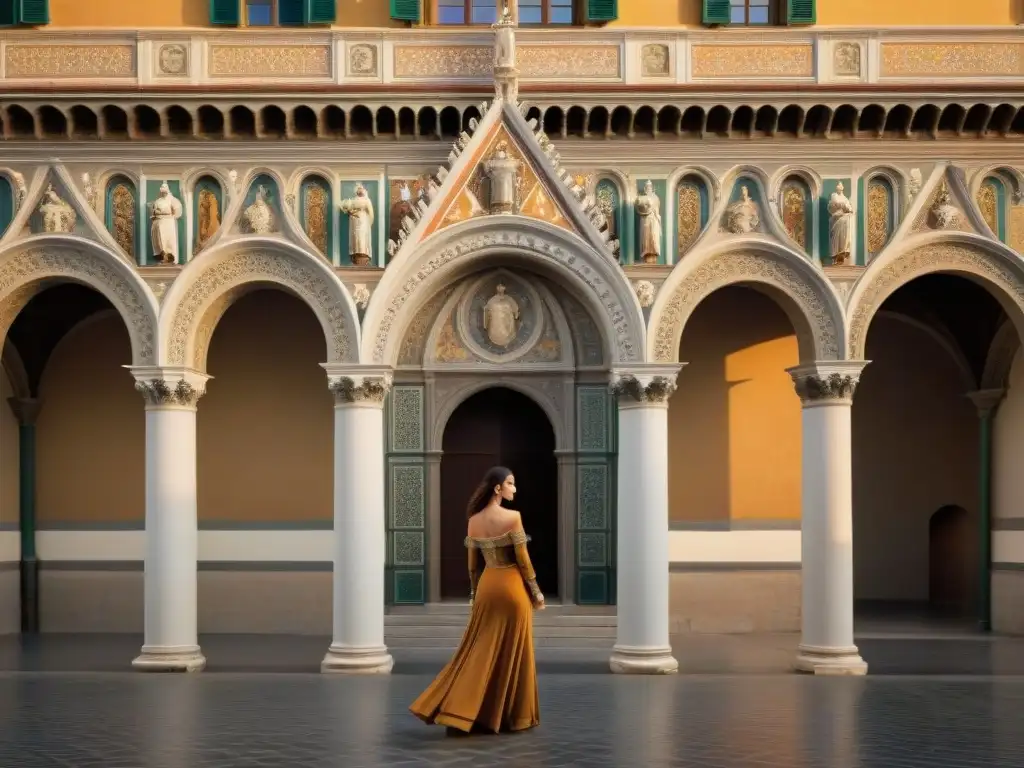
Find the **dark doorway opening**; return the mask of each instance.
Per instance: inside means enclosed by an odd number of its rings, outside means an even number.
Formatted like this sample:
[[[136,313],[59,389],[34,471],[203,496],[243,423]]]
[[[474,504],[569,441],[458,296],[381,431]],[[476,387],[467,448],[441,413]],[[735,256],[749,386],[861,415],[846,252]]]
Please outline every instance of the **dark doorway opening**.
[[[441,486],[441,597],[447,599],[468,599],[469,580],[464,542],[466,530],[466,507],[471,494],[487,470],[494,465],[508,466],[515,475],[518,492],[511,507],[521,512],[525,529],[531,537],[530,553],[540,587],[547,596],[556,597],[558,593],[558,474],[554,453],[555,441],[553,429],[544,411],[531,398],[512,390],[498,387],[484,390],[470,397],[457,408],[447,423],[442,441]]]
[[[977,600],[977,575],[979,570],[978,555],[979,550],[976,521],[968,511],[957,505],[942,506],[931,517],[929,523],[929,606],[933,613],[945,616],[970,617],[975,608]]]

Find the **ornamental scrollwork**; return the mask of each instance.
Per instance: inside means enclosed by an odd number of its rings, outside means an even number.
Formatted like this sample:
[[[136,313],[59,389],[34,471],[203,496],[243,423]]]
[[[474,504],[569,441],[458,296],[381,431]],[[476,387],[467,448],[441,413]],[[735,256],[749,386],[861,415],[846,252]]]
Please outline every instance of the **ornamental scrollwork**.
[[[803,375],[796,377],[794,382],[797,393],[803,403],[809,403],[827,401],[852,401],[860,376],[833,372],[825,375]]]
[[[135,387],[149,406],[179,406],[194,407],[203,392],[183,379],[178,380],[175,384],[162,379],[151,379],[136,382]]]
[[[342,376],[338,377],[331,377],[329,381],[329,388],[337,404],[368,403],[382,404],[392,384],[391,378],[387,376]]]

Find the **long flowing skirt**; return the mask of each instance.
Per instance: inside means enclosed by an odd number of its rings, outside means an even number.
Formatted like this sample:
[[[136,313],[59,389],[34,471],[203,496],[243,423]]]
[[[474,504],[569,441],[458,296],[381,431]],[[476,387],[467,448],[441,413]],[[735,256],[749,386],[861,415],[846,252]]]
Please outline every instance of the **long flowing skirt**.
[[[466,732],[480,729],[493,732],[522,730],[539,725],[539,707],[532,628],[533,608],[518,569],[514,567],[486,568],[481,576],[469,622],[455,655],[434,681],[410,707],[411,712],[429,724],[440,724]]]

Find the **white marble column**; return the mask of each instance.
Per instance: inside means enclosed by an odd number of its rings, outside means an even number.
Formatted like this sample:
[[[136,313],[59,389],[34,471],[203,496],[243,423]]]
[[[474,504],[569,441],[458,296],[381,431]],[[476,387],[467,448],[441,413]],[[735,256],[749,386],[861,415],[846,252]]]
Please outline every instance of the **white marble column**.
[[[328,364],[329,386],[335,398],[334,473],[333,641],[321,665],[322,672],[361,673],[390,673],[394,663],[384,641],[386,537],[385,512],[384,399],[391,385],[390,370],[344,369]]]
[[[816,674],[863,675],[868,670],[854,642],[851,405],[860,374],[868,361],[827,361],[789,369],[802,402],[802,635],[795,666],[797,670]]]
[[[616,372],[612,387],[618,399],[619,434],[618,439],[617,549],[617,636],[610,662],[612,672],[630,674],[667,674],[679,671],[669,641],[668,456],[668,399],[675,388],[678,366],[661,366]]]
[[[131,368],[138,390],[146,401],[145,492],[145,599],[144,644],[132,667],[144,671],[198,671],[204,668],[206,661],[199,647],[197,632],[197,566],[198,550],[196,442],[196,403],[205,390],[207,376],[185,368]]]

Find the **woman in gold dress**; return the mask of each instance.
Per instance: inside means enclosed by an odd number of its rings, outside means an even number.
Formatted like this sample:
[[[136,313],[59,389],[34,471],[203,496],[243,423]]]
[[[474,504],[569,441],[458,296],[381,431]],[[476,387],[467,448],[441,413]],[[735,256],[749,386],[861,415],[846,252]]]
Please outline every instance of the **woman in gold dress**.
[[[469,623],[454,657],[409,709],[426,723],[446,725],[450,734],[524,730],[539,725],[539,706],[532,629],[532,609],[545,606],[527,550],[527,539],[519,513],[502,507],[502,501],[511,501],[516,491],[514,475],[506,467],[491,468],[469,502],[467,513],[469,518],[466,542],[471,586]]]

